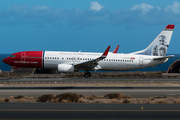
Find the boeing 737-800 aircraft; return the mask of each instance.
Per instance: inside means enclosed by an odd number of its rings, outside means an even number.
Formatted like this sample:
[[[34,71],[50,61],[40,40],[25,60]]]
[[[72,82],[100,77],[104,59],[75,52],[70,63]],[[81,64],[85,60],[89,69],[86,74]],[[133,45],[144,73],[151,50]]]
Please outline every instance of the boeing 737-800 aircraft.
[[[174,25],[167,25],[165,28],[154,40],[146,49],[139,51],[127,54],[120,54],[116,53],[118,49],[119,45],[117,47],[114,51],[115,52],[109,52],[110,46],[106,49],[104,53],[100,53],[80,52],[74,52],[52,51],[28,51],[18,52],[13,54],[9,57],[3,59],[3,62],[14,67],[15,68],[31,68],[52,69],[56,69],[61,73],[71,73],[83,70],[85,71],[84,77],[90,77],[91,75],[90,71],[102,70],[113,71],[122,71],[140,69],[142,68],[154,66],[167,62],[169,57],[170,58],[174,56],[175,55],[167,56],[166,55],[167,51],[171,38],[174,29]]]

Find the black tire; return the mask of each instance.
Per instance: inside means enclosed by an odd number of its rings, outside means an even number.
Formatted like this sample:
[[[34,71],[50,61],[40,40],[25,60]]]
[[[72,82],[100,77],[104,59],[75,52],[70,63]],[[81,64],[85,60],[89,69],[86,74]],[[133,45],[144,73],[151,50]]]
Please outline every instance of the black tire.
[[[89,71],[88,73],[87,71],[88,77],[91,77],[91,73]]]
[[[86,72],[84,75],[85,78],[87,78],[91,76],[91,73],[90,72]]]
[[[89,76],[89,74],[85,73],[84,76],[86,78],[90,77]]]

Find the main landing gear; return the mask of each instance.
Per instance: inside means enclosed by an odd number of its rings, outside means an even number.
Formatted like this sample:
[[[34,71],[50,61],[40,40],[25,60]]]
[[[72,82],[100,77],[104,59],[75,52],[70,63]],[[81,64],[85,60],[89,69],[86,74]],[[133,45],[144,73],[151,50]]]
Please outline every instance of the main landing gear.
[[[85,71],[84,77],[87,78],[91,76],[91,73],[89,71]]]

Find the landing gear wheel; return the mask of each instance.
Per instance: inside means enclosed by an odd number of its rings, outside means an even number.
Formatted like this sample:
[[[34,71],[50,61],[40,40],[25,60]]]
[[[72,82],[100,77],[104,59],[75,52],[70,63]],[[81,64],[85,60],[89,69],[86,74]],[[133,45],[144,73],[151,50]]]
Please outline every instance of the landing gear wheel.
[[[21,71],[18,71],[18,74],[21,74]]]
[[[91,73],[89,72],[85,72],[84,77],[87,78],[91,76]]]

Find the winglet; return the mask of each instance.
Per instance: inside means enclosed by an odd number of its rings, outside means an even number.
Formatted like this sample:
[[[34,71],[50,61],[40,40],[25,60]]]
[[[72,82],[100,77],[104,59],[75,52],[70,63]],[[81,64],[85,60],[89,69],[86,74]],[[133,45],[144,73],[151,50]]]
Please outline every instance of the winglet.
[[[108,53],[111,46],[108,46],[108,47],[103,54],[102,57],[106,57]]]
[[[167,25],[165,29],[174,29],[175,25],[171,24]]]
[[[113,52],[113,53],[117,53],[119,46],[120,45],[118,45]]]

